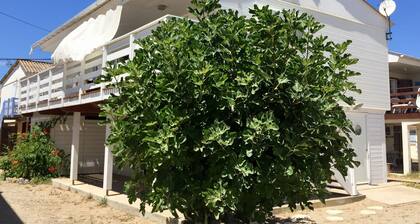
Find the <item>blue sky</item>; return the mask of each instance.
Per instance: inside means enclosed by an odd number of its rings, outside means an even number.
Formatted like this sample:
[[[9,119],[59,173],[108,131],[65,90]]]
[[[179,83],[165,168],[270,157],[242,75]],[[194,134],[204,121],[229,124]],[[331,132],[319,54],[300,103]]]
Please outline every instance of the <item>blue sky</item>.
[[[0,12],[8,13],[14,16],[50,30],[52,30],[69,19],[96,0],[13,0],[11,1],[2,1],[0,4]],[[420,57],[420,0],[395,0],[397,4],[397,11],[392,15],[392,19],[395,24],[393,28],[393,39],[390,43],[391,50],[415,56]],[[1,29],[0,42],[0,58],[25,58],[30,57],[28,54],[32,44],[48,33],[34,28],[0,15],[0,25]],[[44,53],[38,50],[31,56],[35,58],[50,58],[49,54]],[[0,78],[4,75],[9,68],[0,60]],[[382,0],[368,0],[376,9]]]
[[[6,13],[27,21],[49,30],[53,30],[60,25],[94,2],[96,0],[9,0],[9,1],[0,1],[0,12]],[[1,31],[0,40],[0,58],[28,58],[31,45],[48,33],[46,32],[18,22],[2,15],[0,15],[0,27]],[[31,56],[35,58],[50,58],[49,54],[44,53],[38,50]],[[0,61],[0,78],[7,72],[8,68],[3,61]]]

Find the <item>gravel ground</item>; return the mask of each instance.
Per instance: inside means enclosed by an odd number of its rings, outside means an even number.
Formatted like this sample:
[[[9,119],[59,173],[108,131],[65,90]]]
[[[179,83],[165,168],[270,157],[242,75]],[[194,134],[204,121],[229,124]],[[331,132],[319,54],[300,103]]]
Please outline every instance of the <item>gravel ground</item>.
[[[50,184],[36,185],[24,185],[16,183],[0,182],[0,223],[5,224],[28,223],[28,224],[77,223],[116,223],[151,224],[153,223],[140,217],[133,216],[107,206],[103,206],[100,202],[87,198],[75,193],[54,188]],[[327,223],[366,224],[373,223],[377,224],[384,223],[420,224],[420,202],[411,203],[394,206],[385,205],[375,201],[366,199],[362,201],[345,205],[326,208],[319,208],[314,211],[307,210],[294,212],[286,212],[278,216],[282,220],[276,223],[288,223],[292,224],[301,223]]]
[[[15,183],[0,182],[0,224],[7,224],[25,223],[32,224],[55,224],[92,223],[96,224],[109,223],[151,224],[152,223],[140,217],[136,217],[104,205],[99,202],[89,198],[84,197],[78,194],[54,188],[48,184],[32,186],[33,185],[23,185]]]
[[[391,223],[412,224],[420,224],[420,201],[418,202],[411,203],[394,206],[390,206],[374,201],[367,199],[362,201],[344,205],[325,208],[319,208],[312,211],[307,210],[305,211],[298,211],[293,213],[289,212],[280,215],[279,217],[282,218],[294,216],[306,216],[318,223],[335,223],[358,224],[387,224]]]

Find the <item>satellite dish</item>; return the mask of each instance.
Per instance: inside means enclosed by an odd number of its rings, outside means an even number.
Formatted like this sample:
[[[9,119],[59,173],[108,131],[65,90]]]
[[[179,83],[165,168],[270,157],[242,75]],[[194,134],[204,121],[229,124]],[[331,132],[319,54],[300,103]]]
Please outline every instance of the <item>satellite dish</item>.
[[[383,15],[387,17],[388,17],[393,13],[395,12],[396,8],[396,3],[392,0],[385,0],[380,4],[379,8],[379,12]]]

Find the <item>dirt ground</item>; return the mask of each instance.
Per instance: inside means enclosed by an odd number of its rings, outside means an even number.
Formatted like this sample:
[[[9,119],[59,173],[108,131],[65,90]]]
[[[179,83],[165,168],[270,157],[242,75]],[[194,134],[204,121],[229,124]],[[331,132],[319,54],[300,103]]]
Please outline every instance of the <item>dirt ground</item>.
[[[280,218],[299,216],[308,216],[317,223],[335,223],[358,224],[387,224],[391,223],[412,224],[420,224],[420,201],[418,202],[403,204],[395,206],[391,206],[367,199],[366,199],[359,202],[338,206],[323,208],[319,208],[314,211],[298,211],[293,213],[287,212],[278,216]]]
[[[52,185],[22,185],[14,183],[0,182],[0,224],[16,224],[20,223],[37,224],[54,224],[58,223],[63,224],[83,223],[96,224],[109,223],[152,224],[152,223],[140,217],[133,216],[107,206],[103,206],[100,202],[82,196],[76,193],[53,188]]]
[[[0,182],[0,224],[16,224],[20,223],[37,224],[64,223],[62,224],[85,223],[101,224],[110,223],[151,224],[153,223],[140,217],[136,217],[110,207],[101,205],[101,203],[92,199],[84,197],[79,194],[54,188],[50,184],[38,185],[23,185],[15,183]],[[324,208],[319,208],[314,211],[298,211],[293,213],[289,212],[283,213],[277,217],[285,221],[280,223],[313,223],[311,222],[290,222],[283,219],[294,217],[290,220],[299,220],[299,217],[308,217],[317,223],[370,224],[391,223],[420,224],[420,201],[396,206],[387,205],[367,199],[359,202],[339,206]]]

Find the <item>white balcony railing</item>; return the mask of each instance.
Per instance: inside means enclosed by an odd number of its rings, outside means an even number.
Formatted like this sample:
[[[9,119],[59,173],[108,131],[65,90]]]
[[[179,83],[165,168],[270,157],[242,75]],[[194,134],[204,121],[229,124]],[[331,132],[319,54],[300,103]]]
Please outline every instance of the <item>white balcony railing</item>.
[[[111,93],[115,93],[116,89],[111,89],[103,84],[95,84],[95,80],[104,72],[103,69],[107,62],[119,62],[133,58],[136,47],[134,41],[148,36],[158,26],[160,22],[176,16],[166,15],[129,33],[112,40],[89,55],[82,62],[73,62],[55,66],[32,76],[19,80],[18,91],[18,103],[19,113],[30,113],[39,111],[71,106],[101,101],[109,97]]]

